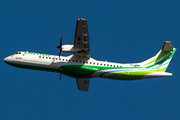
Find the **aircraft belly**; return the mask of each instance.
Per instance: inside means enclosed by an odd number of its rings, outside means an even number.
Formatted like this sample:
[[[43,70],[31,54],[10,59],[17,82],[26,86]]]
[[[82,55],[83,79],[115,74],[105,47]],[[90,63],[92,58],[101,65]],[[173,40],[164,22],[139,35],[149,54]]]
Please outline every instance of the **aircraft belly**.
[[[94,67],[90,66],[76,65],[66,65],[62,66],[59,68],[61,73],[68,76],[76,78],[92,78],[92,74],[97,71],[98,71],[98,69]]]
[[[172,76],[172,75],[171,73],[163,72],[158,72],[154,70],[145,70],[147,71],[143,71],[129,72],[128,74],[122,73],[124,72],[118,73],[114,73],[113,75],[113,73],[110,75],[106,77],[109,79],[124,80],[131,80],[146,79],[152,78],[167,77]]]
[[[151,73],[144,76],[141,78],[144,79],[154,78],[165,77],[171,77],[172,75],[172,73],[164,72],[154,72],[156,73]]]
[[[109,79],[122,80],[135,80],[142,79],[143,75],[133,75],[121,73],[116,73],[111,75],[107,78]]]

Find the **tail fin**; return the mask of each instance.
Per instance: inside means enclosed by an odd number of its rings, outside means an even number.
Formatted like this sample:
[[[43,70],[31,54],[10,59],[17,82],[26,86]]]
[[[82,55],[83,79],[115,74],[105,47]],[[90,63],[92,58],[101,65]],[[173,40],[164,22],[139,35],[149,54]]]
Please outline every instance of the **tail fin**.
[[[165,72],[169,64],[172,60],[174,54],[176,50],[176,48],[173,48],[173,43],[169,41],[166,41],[164,44],[162,49],[153,57],[141,63],[140,62],[141,66],[152,69],[152,70],[156,70],[160,72]]]

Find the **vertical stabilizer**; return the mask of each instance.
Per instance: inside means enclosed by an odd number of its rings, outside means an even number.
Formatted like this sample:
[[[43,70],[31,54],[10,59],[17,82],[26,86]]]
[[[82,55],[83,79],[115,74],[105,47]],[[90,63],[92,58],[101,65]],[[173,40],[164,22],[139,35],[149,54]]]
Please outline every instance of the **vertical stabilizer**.
[[[176,50],[176,48],[173,48],[173,42],[169,41],[166,41],[163,46],[161,50],[153,57],[141,63],[140,63],[143,67],[150,68],[153,70],[156,70],[160,72],[165,72],[168,66],[171,61]]]

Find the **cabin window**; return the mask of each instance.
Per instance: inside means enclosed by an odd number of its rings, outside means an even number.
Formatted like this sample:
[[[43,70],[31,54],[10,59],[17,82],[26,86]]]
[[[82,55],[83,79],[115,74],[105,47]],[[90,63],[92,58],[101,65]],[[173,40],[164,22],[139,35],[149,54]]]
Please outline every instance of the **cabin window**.
[[[85,61],[82,62],[85,63]]]
[[[92,62],[89,63],[92,64]]]
[[[68,59],[65,60],[68,61]]]
[[[89,63],[87,62],[86,62],[87,64]]]
[[[109,64],[106,65],[109,66]]]
[[[81,61],[78,62],[81,63]]]
[[[65,60],[63,59],[62,59],[63,61]]]
[[[73,61],[74,63],[74,60]]]
[[[106,66],[106,64],[103,65]]]
[[[118,64],[117,67],[119,67]]]
[[[102,64],[103,63],[99,64],[102,65]]]
[[[93,64],[95,64],[94,62]]]
[[[78,62],[77,60],[76,62]]]
[[[41,58],[41,56],[38,57]]]
[[[56,59],[57,61],[57,58]]]
[[[41,57],[44,58],[44,57],[45,56]]]
[[[99,63],[96,64],[99,65]]]
[[[111,67],[113,66],[111,65],[110,65]]]
[[[71,61],[70,59],[69,61]]]
[[[52,58],[53,60],[55,59],[53,58]]]
[[[48,58],[51,59],[51,57]]]
[[[114,67],[116,67],[115,64]]]
[[[122,66],[119,67],[122,68]]]

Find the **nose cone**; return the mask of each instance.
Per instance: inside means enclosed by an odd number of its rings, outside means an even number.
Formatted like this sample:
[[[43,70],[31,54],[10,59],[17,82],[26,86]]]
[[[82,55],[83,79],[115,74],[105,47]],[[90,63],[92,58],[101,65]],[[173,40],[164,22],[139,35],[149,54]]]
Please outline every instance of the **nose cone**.
[[[7,63],[8,61],[8,57],[6,57],[5,59],[4,57],[4,62]]]

